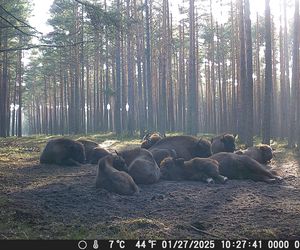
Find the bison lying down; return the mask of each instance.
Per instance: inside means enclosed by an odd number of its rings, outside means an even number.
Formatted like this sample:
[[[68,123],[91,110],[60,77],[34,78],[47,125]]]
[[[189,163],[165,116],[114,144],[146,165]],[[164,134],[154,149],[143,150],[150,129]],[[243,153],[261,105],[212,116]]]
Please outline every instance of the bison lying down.
[[[93,141],[81,138],[76,140],[77,141],[83,144],[85,152],[86,160],[87,163],[89,163],[91,159],[91,155],[93,151],[94,148],[99,146],[99,144]]]
[[[111,192],[114,192],[123,195],[132,195],[139,192],[138,188],[131,176],[126,173],[128,170],[127,166],[125,162],[121,157],[112,155],[108,155],[99,160],[96,181],[96,187],[105,189]]]
[[[155,133],[150,133],[146,134],[143,138],[143,141],[141,145],[141,148],[149,149],[152,146],[157,142],[161,140],[163,138],[167,136],[163,135],[162,135],[158,132],[153,132]]]
[[[235,150],[235,139],[236,135],[228,134],[222,134],[224,135],[220,135],[211,139],[212,147],[212,153],[215,154],[221,152],[234,152]]]
[[[224,183],[227,181],[227,177],[220,175],[218,170],[219,166],[218,162],[214,160],[205,158],[195,158],[191,160],[185,162],[183,158],[176,159],[169,157],[164,159],[161,163],[161,178],[168,180],[188,180],[201,181],[211,183],[215,181],[219,183]]]
[[[160,170],[157,164],[152,155],[148,150],[141,148],[135,148],[135,149],[118,152],[118,155],[124,158],[125,161],[128,166],[128,172],[132,177],[136,183],[145,184],[150,184],[154,183],[158,181],[160,177]]]
[[[85,139],[78,139],[77,141],[83,144],[85,151],[86,159],[86,163],[97,164],[100,159],[105,156],[110,154],[111,153],[107,150],[99,146],[99,144],[93,141]]]
[[[263,181],[269,183],[273,183],[283,179],[282,178],[272,173],[268,170],[262,165],[260,163],[246,155],[240,155],[233,153],[221,152],[223,153],[218,153],[211,156],[210,159],[213,159],[219,162],[219,170],[220,174],[226,176],[230,179],[251,179],[255,181]]]
[[[273,157],[273,153],[272,148],[268,145],[262,145],[258,146],[250,147],[243,151],[238,151],[237,154],[243,154],[248,156],[254,159],[260,163],[265,164],[269,163]]]
[[[63,165],[76,165],[78,166],[85,163],[85,152],[83,144],[77,141],[71,140],[73,139],[63,138],[56,138],[58,139],[53,139],[47,142],[47,143],[40,157],[40,163],[52,164]]]
[[[151,147],[150,146],[149,151],[153,151],[155,149],[164,149],[175,150],[177,157],[182,158],[184,158],[184,160],[189,160],[196,157],[200,157],[205,158],[211,156],[211,144],[208,140],[204,139],[199,139],[195,137],[191,136],[187,136],[181,135],[183,136],[172,136],[164,138],[157,142]]]
[[[177,158],[177,155],[175,150],[171,149],[159,149],[153,148],[155,149],[149,149],[149,150],[152,154],[158,166],[161,164],[162,160],[168,157]]]

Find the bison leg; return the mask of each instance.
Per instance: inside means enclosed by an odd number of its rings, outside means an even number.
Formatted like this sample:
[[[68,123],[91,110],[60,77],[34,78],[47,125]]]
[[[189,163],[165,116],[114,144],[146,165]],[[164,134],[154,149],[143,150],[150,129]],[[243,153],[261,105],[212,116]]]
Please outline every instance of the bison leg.
[[[263,180],[267,183],[272,184],[277,183],[277,180],[276,179],[272,179],[266,178]]]
[[[207,178],[206,181],[208,184],[214,184],[215,183],[213,179],[211,178]]]
[[[227,182],[228,180],[228,178],[224,176],[220,175],[216,177],[215,178],[218,183],[219,183],[223,184]]]
[[[277,176],[271,176],[273,177],[261,175],[253,174],[255,175],[251,175],[250,178],[251,179],[255,181],[262,181],[270,184],[279,183],[282,181],[282,178]]]

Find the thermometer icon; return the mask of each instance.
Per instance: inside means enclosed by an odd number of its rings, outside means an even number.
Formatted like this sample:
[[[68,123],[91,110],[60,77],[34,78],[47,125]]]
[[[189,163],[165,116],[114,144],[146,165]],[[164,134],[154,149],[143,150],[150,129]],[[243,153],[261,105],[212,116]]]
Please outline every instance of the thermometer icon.
[[[96,240],[94,240],[93,248],[96,249],[98,249],[99,248],[98,241]]]

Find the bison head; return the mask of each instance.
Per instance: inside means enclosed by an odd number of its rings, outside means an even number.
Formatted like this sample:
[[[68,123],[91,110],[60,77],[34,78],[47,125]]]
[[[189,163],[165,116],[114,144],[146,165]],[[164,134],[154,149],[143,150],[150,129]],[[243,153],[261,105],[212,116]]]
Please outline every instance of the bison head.
[[[209,141],[205,139],[201,138],[198,143],[197,146],[197,153],[196,151],[195,157],[199,157],[204,158],[210,157],[212,154],[211,148],[211,144],[210,141]]]
[[[116,150],[116,155],[113,155],[113,167],[118,170],[121,171],[127,172],[129,171],[128,166],[125,161],[123,157],[119,155],[118,154]]]
[[[264,162],[265,163],[266,163],[270,162],[273,157],[273,153],[272,148],[268,145],[261,145],[259,148],[262,154],[262,158]]]
[[[99,147],[96,147],[91,151],[90,156],[90,160],[89,158],[90,163],[94,164],[98,164],[96,163],[102,158],[110,154],[107,150],[98,146]]]
[[[235,150],[235,137],[233,135],[229,134],[226,134],[222,136],[220,140],[221,140],[221,141],[224,145],[225,152],[234,152]]]
[[[183,176],[184,159],[183,158],[179,158],[175,159],[171,157],[167,157],[161,162],[160,167],[161,177],[162,179],[171,180],[180,180]]]
[[[141,145],[141,148],[149,149],[151,147],[157,142],[161,140],[162,138],[166,137],[165,134],[163,136],[162,134],[158,132],[153,132],[155,133],[148,133],[143,137],[143,141]]]

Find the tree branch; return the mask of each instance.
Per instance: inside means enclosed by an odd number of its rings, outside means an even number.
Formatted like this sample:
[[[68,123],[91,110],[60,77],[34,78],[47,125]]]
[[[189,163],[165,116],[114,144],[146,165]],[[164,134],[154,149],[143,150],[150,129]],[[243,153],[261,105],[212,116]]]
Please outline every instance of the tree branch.
[[[31,26],[27,23],[23,21],[15,16],[10,12],[6,10],[3,6],[0,5],[0,8],[6,13],[14,18],[21,23],[32,29],[41,34],[42,34],[42,33],[35,29],[35,28]]]
[[[15,29],[19,31],[23,34],[27,36],[33,36],[39,38],[38,36],[31,34],[25,32],[20,29],[5,18],[1,16],[0,17],[1,18],[8,23]]]

